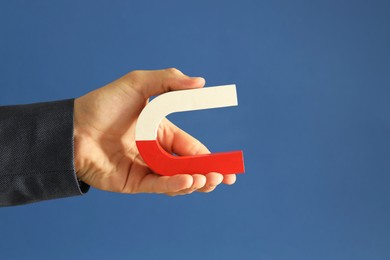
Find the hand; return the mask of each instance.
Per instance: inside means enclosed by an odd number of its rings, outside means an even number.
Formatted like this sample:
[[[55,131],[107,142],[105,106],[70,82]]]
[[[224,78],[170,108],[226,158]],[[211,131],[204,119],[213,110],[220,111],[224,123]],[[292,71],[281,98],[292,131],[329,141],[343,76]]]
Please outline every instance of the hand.
[[[154,173],[147,166],[139,155],[135,142],[135,128],[138,116],[147,103],[150,96],[157,95],[168,91],[190,89],[203,87],[205,83],[204,78],[190,78],[174,68],[156,71],[134,71],[111,83],[101,88],[91,92],[75,100],[74,111],[75,137],[75,165],[78,178],[88,184],[96,188],[108,191],[127,193],[164,193],[168,195],[190,194],[194,191],[209,192],[222,182],[229,185],[234,183],[237,177],[233,174],[224,176],[218,173],[212,172],[205,175],[196,174],[192,175],[183,174],[172,176],[161,176]],[[158,140],[163,148],[170,153],[174,153],[180,156],[188,155],[205,154],[209,153],[208,149],[197,140],[176,126],[165,118],[159,126],[158,135]]]

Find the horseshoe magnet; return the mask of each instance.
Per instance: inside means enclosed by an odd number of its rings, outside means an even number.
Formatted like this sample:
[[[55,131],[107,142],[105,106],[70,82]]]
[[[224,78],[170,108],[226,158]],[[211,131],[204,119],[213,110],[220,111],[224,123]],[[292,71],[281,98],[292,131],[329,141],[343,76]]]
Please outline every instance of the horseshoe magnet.
[[[217,172],[223,174],[235,174],[244,172],[243,151],[236,151],[189,156],[175,156],[168,153],[162,148],[157,140],[157,133],[158,127],[162,119],[171,113],[234,106],[238,106],[236,89],[236,85],[221,86],[187,90],[173,91],[160,95],[152,100],[142,111],[138,119],[136,127],[136,144],[141,156],[148,166],[156,173],[167,176],[178,174],[206,174],[210,172]]]

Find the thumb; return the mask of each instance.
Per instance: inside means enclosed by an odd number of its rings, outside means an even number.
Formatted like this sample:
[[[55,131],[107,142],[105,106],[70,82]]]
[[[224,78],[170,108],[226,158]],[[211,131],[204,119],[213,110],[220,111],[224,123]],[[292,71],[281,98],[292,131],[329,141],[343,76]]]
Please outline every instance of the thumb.
[[[146,99],[151,96],[161,94],[169,91],[191,89],[204,87],[206,81],[200,77],[190,77],[184,74],[180,71],[173,68],[169,69],[150,71],[146,71],[140,70],[131,72],[120,79],[119,78],[121,85],[126,85],[127,88],[131,88],[140,94]]]

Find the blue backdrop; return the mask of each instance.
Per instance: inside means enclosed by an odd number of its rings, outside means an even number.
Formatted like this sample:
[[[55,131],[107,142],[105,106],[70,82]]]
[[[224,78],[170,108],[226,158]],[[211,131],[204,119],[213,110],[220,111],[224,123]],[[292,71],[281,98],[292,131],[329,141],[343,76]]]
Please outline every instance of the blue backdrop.
[[[238,87],[239,107],[177,114],[170,119],[201,140],[213,151],[244,149],[246,170],[233,187],[222,186],[212,193],[170,198],[156,195],[120,195],[92,189],[86,196],[45,202],[18,207],[0,209],[0,259],[307,259],[390,259],[390,101],[390,1],[327,0],[319,1],[205,1],[114,1],[83,0],[79,1],[0,1],[0,105],[17,104],[77,97],[103,85],[134,69],[153,69],[176,67],[189,75],[206,77],[208,86],[236,83]]]

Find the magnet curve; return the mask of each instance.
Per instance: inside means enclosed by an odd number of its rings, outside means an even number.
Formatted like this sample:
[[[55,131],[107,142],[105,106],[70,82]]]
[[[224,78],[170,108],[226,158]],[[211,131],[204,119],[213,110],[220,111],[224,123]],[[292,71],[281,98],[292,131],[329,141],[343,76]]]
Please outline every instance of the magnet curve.
[[[244,172],[243,151],[237,151],[189,156],[174,156],[165,151],[160,145],[157,139],[157,133],[158,127],[163,118],[172,113],[216,108],[234,106],[238,106],[236,89],[236,85],[221,86],[187,90],[183,90],[170,92],[160,95],[152,100],[143,110],[138,119],[136,127],[136,144],[141,156],[148,166],[155,172],[161,175],[171,176],[177,174],[206,174],[210,172],[218,172],[222,174],[235,174]]]

